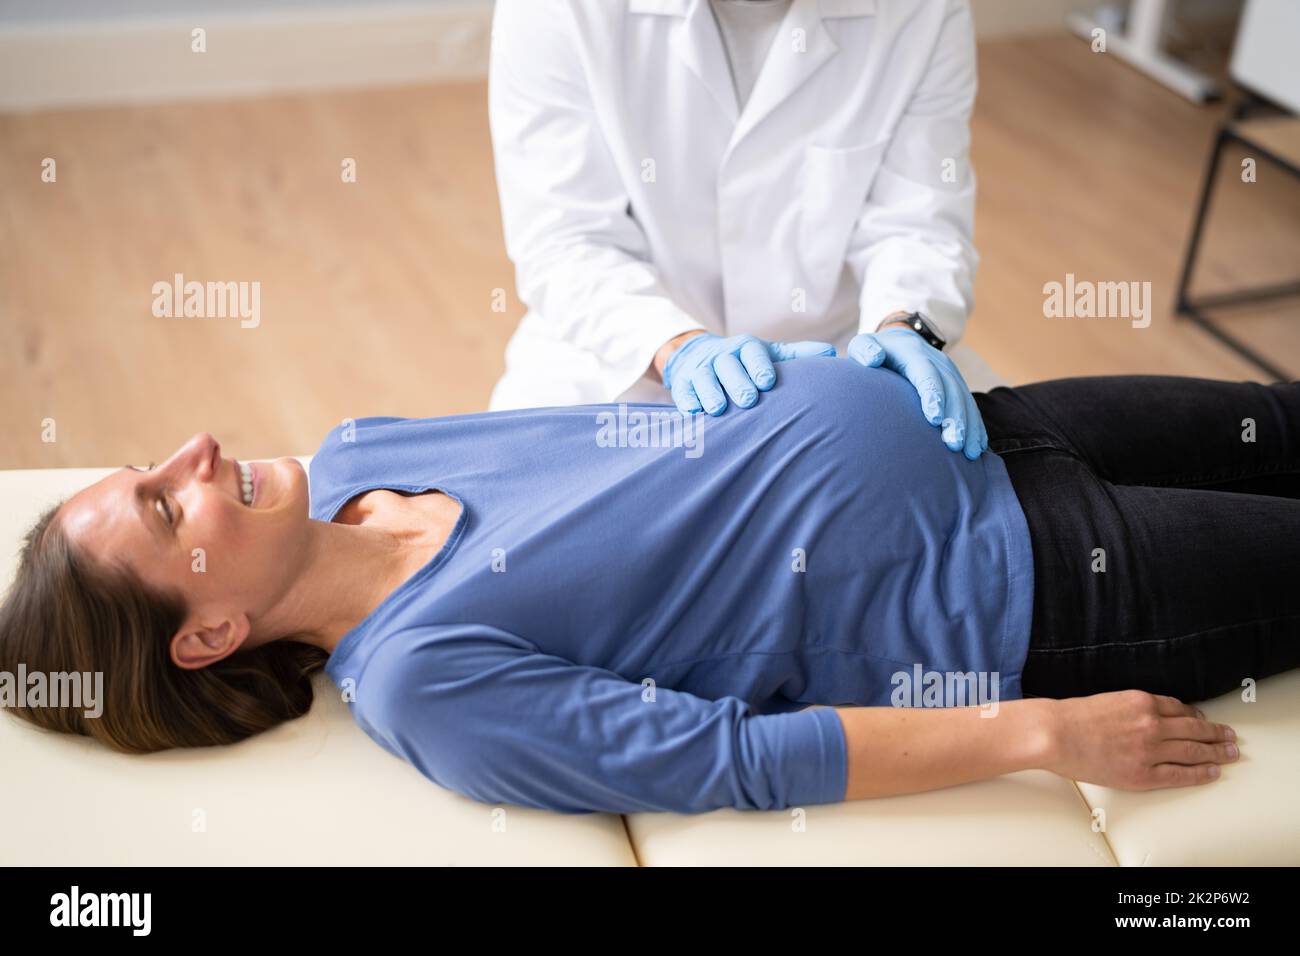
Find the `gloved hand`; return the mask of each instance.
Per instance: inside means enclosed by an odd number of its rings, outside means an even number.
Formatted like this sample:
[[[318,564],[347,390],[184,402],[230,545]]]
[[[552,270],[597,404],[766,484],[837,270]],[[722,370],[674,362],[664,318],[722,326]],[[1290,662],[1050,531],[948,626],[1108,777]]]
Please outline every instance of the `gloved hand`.
[[[850,357],[867,367],[885,367],[905,376],[918,391],[923,412],[930,424],[942,427],[942,439],[949,450],[963,451],[968,459],[975,461],[988,446],[987,432],[973,397],[960,372],[948,356],[936,349],[912,329],[897,327],[874,333],[860,333],[850,341],[847,351]]]
[[[663,379],[678,409],[683,413],[692,414],[702,410],[715,417],[726,410],[728,397],[743,409],[753,406],[758,398],[758,392],[770,390],[776,383],[774,363],[812,356],[836,356],[836,349],[831,343],[807,341],[788,343],[768,342],[751,335],[724,337],[706,333],[689,339],[674,352],[664,366]]]

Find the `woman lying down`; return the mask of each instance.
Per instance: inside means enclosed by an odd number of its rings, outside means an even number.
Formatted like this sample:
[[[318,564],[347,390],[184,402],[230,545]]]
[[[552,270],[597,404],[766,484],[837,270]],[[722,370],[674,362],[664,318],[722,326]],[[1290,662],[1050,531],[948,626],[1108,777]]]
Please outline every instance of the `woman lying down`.
[[[86,735],[126,752],[232,743],[304,714],[311,705],[310,673],[323,665],[367,735],[438,784],[476,799],[573,812],[774,809],[928,790],[1034,767],[1125,790],[1208,784],[1237,757],[1234,732],[1190,705],[1300,664],[1300,383],[1268,386],[1167,377],[1086,377],[976,393],[991,452],[973,461],[946,449],[917,410],[917,391],[900,375],[834,357],[783,363],[781,384],[749,411],[655,429],[670,406],[579,406],[422,419],[365,418],[326,435],[306,477],[297,461],[235,462],[206,434],[197,435],[160,466],[119,470],[47,513],[29,535],[16,582],[0,616],[0,670],[103,671],[106,703],[98,720],[70,708],[25,708],[20,715],[45,728]]]

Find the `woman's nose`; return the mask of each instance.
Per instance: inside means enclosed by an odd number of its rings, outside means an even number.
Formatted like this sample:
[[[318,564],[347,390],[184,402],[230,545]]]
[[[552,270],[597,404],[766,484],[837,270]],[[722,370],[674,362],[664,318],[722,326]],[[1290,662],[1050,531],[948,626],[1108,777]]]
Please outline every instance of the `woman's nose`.
[[[173,470],[186,474],[191,474],[200,480],[210,481],[217,475],[220,458],[220,445],[209,432],[200,432],[192,436],[173,456],[169,464],[169,470]]]

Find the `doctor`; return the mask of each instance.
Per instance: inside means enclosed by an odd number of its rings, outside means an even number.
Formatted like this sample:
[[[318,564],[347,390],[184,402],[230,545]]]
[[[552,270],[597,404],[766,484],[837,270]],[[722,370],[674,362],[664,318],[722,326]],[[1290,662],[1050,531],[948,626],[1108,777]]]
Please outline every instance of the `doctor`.
[[[721,414],[731,405],[747,408],[778,383],[780,362],[844,349],[855,360],[904,374],[918,391],[920,409],[948,447],[975,460],[987,446],[987,436],[968,386],[944,350],[960,337],[972,302],[974,177],[969,165],[969,119],[976,87],[973,33],[968,0],[497,0],[492,35],[489,110],[506,243],[527,312],[506,350],[506,372],[493,391],[491,409],[619,401],[672,401],[683,411]]]

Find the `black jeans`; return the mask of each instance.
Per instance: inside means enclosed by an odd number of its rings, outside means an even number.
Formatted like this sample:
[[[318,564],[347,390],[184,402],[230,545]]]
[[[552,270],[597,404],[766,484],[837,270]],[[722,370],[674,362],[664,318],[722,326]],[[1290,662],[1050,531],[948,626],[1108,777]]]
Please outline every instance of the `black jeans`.
[[[1135,688],[1191,701],[1204,700],[1240,687],[1246,678],[1258,679],[1300,666],[1300,382],[1266,385],[1163,376],[1103,376],[1057,380],[975,394],[994,451],[1003,458],[1031,531],[1035,577],[1032,633],[1021,685],[1026,696],[1064,697]],[[1254,421],[1254,442],[1242,439],[1250,425]]]

